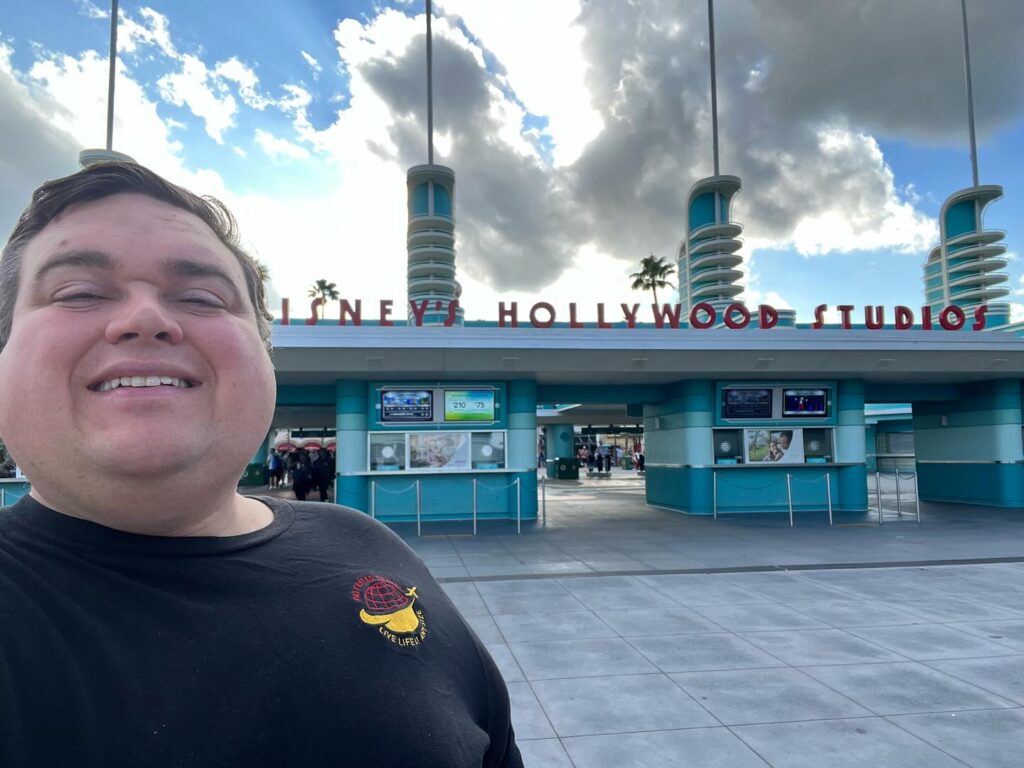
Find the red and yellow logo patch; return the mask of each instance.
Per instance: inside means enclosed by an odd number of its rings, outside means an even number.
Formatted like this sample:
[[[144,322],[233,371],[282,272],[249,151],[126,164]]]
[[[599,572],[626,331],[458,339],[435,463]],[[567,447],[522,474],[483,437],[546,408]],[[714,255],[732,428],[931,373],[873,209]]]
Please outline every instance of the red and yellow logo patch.
[[[415,586],[404,588],[393,580],[377,575],[366,575],[357,580],[353,586],[352,595],[354,601],[361,604],[359,618],[365,625],[376,626],[379,633],[391,642],[401,646],[417,646],[427,637],[427,629],[422,610],[417,605],[418,596]]]

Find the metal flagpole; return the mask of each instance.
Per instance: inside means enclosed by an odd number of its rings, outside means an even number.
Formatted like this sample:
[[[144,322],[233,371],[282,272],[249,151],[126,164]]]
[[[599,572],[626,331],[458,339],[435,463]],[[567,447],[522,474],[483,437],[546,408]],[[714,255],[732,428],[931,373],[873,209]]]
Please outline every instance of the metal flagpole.
[[[106,147],[108,151],[112,150],[113,120],[114,116],[114,99],[116,64],[117,31],[118,21],[118,0],[112,0],[111,7],[110,40],[108,94],[106,135]]]
[[[713,144],[713,154],[714,176],[719,175],[719,156],[716,79],[715,56],[715,40],[714,29],[713,0],[708,0],[709,37],[710,59],[711,101]]]
[[[428,151],[428,164],[433,165],[433,114],[432,91],[432,36],[431,29],[432,7],[431,0],[426,0],[426,24],[427,28],[426,39],[427,63],[427,117]]]
[[[973,94],[970,64],[970,56],[966,4],[966,0],[961,0],[965,74],[967,93],[970,145],[970,155],[972,166],[973,184],[976,188],[979,184],[979,178],[973,102]]]

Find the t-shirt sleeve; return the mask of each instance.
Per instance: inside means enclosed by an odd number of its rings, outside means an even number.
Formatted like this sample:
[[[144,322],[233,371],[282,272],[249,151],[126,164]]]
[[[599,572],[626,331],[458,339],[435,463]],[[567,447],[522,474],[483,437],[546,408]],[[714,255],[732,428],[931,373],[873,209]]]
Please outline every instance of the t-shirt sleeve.
[[[483,768],[523,768],[523,762],[515,738],[514,730],[511,721],[510,701],[506,685],[495,663],[488,652],[478,644],[477,649],[483,665],[486,679],[489,703],[488,731],[490,739],[490,745],[484,757]]]

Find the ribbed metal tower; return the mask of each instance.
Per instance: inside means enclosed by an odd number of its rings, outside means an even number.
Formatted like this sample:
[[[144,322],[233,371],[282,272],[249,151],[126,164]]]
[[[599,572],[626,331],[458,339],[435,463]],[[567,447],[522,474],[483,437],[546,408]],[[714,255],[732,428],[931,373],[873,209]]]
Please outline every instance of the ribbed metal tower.
[[[1007,261],[1003,256],[1007,249],[1003,242],[1006,232],[999,230],[985,230],[983,223],[983,213],[988,204],[1002,197],[1002,187],[998,185],[980,185],[954,192],[943,204],[940,215],[940,242],[931,251],[924,268],[926,302],[936,316],[943,307],[951,305],[959,306],[968,314],[983,304],[990,305],[985,327],[996,327],[1009,323],[1009,305],[1005,303],[991,304],[992,300],[1006,297],[1010,291],[1001,284],[1007,281],[1007,275],[996,271],[1007,267]]]
[[[1002,197],[1003,189],[998,185],[979,185],[979,177],[966,0],[961,0],[963,50],[970,153],[973,186],[952,193],[943,204],[940,214],[940,243],[932,249],[924,268],[926,302],[935,314],[945,306],[954,305],[969,313],[981,305],[989,305],[986,327],[993,328],[1009,324],[1010,306],[1006,303],[991,304],[991,300],[1006,297],[1010,291],[999,284],[1006,282],[1007,275],[995,271],[1006,267],[1007,261],[1002,256],[1008,248],[1002,242],[1006,232],[999,230],[984,230],[983,211],[992,202]]]
[[[433,164],[432,31],[432,0],[426,0],[427,146],[427,164],[412,167],[407,172],[408,214],[407,245],[407,274],[408,318],[410,325],[417,321],[412,305],[423,309],[422,325],[444,325],[448,318],[450,304],[461,297],[461,287],[455,278],[455,237],[454,233],[455,175],[451,168]],[[454,325],[464,325],[464,310],[458,306],[454,319]]]
[[[455,175],[451,169],[440,165],[428,164],[411,167],[407,172],[408,206],[407,252],[408,256],[407,290],[409,302],[421,306],[426,301],[426,310],[423,316],[423,325],[442,325],[448,316],[450,303],[461,296],[461,287],[456,278],[454,220],[454,198]],[[461,307],[456,312],[455,324],[463,325],[464,313]],[[415,320],[410,306],[409,321]]]
[[[743,289],[738,280],[743,276],[738,267],[743,261],[738,252],[742,245],[740,237],[742,226],[730,219],[732,199],[741,187],[740,178],[728,175],[716,175],[699,180],[689,190],[685,212],[685,236],[680,246],[677,260],[680,300],[686,313],[696,304],[703,302],[711,304],[721,314]]]

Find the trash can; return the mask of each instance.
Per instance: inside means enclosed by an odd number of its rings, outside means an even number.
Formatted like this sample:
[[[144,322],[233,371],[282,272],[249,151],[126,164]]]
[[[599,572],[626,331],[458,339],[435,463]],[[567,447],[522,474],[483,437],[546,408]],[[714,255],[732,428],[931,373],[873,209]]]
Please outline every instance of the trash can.
[[[555,479],[566,479],[579,480],[579,459],[571,456],[566,458],[558,458],[554,460],[555,468]]]
[[[620,461],[621,468],[625,470],[633,470],[633,458],[631,454],[624,454]]]

